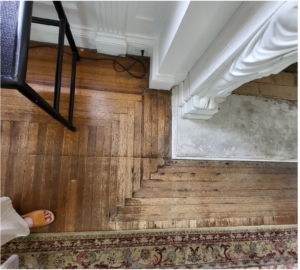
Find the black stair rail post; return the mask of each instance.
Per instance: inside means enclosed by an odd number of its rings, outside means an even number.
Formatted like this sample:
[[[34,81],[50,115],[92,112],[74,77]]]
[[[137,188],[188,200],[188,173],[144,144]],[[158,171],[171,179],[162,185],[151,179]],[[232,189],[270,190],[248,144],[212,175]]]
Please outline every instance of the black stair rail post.
[[[74,104],[76,61],[80,60],[76,46],[66,17],[59,21],[48,19],[32,17],[32,13],[33,1],[21,1],[17,7],[14,1],[9,2],[2,2],[0,6],[2,19],[1,29],[7,29],[11,30],[10,26],[13,25],[14,36],[14,40],[12,41],[8,38],[1,40],[1,45],[8,45],[4,42],[9,42],[9,46],[13,46],[13,59],[5,57],[1,57],[1,82],[1,87],[12,89],[16,89],[23,95],[37,105],[55,119],[72,131],[76,131],[75,127],[72,124],[72,117]],[[58,111],[60,84],[62,82],[56,83],[58,91],[56,91],[58,99],[56,102],[57,111],[26,83],[27,66],[29,42],[30,38],[31,22],[48,25],[60,26],[60,44],[61,49],[58,53],[58,59],[60,54],[63,54],[64,33],[66,34],[73,52],[70,96],[69,113],[69,121],[62,116]],[[57,11],[60,18],[62,13],[65,17],[61,3],[55,2],[54,4],[58,6],[60,11]],[[61,82],[61,72],[62,56],[61,59],[61,63],[57,65],[57,78],[58,76]],[[18,23],[14,25],[7,19],[8,14],[7,10],[11,10],[10,20],[18,20]],[[13,62],[11,66],[8,64]],[[1,56],[3,53],[1,49]]]
[[[75,94],[75,89],[76,69],[76,61],[80,61],[80,59],[78,51],[74,41],[73,36],[70,29],[70,26],[65,13],[61,2],[59,1],[53,1],[53,3],[56,9],[60,21],[65,21],[65,34],[67,38],[72,51],[72,67],[71,80],[70,91],[69,108],[68,119],[71,124],[72,124],[73,118],[74,100]]]
[[[68,119],[71,124],[72,124],[73,118],[74,100],[75,92],[75,88],[76,70],[76,61],[78,57],[78,56],[77,52],[73,52],[72,55],[72,68],[71,79],[70,92],[69,109]]]
[[[72,51],[75,52],[76,52],[77,55],[76,58],[78,62],[80,59],[78,51],[74,41],[73,36],[70,29],[70,26],[63,8],[61,1],[53,1],[53,3],[56,9],[58,16],[60,20],[66,20],[66,22],[65,33]]]
[[[18,91],[21,93],[30,100],[37,105],[51,116],[62,124],[70,130],[74,132],[77,129],[58,112],[47,102],[36,92],[26,83],[24,83],[18,87]]]
[[[65,19],[61,19],[59,23],[59,31],[58,44],[57,63],[56,67],[55,84],[54,101],[53,106],[55,110],[59,112],[60,92],[61,87],[62,67],[63,61],[64,43],[65,29],[66,25],[66,21]]]

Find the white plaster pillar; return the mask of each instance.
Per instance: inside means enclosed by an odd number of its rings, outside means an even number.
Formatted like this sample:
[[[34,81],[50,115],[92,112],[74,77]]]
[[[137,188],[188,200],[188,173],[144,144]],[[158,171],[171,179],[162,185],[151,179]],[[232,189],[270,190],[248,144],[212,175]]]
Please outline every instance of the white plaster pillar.
[[[176,2],[171,2],[165,22],[163,26],[159,37],[153,48],[153,52],[150,65],[151,69],[150,72],[149,87],[155,89],[170,90],[173,86],[178,84],[184,80],[189,72],[203,53],[204,53],[214,39],[241,4],[241,1],[224,2],[224,1],[217,2],[203,1],[199,2],[195,1],[180,1]]]
[[[277,73],[298,60],[298,30],[297,28],[298,2],[271,2],[244,2],[240,7],[190,71],[189,75],[183,83],[179,85],[178,103],[182,108],[182,116],[186,118],[195,119],[208,119],[218,111],[218,103],[224,101],[227,96],[234,90],[245,83],[268,75]]]

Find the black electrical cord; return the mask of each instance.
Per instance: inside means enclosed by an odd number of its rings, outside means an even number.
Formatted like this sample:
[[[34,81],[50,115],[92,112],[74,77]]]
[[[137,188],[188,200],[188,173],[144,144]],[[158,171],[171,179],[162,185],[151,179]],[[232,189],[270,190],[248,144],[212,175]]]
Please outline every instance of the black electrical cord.
[[[81,60],[82,59],[105,61],[111,61],[113,62],[113,66],[116,72],[126,72],[132,76],[133,77],[139,79],[144,77],[146,73],[146,68],[142,61],[126,54],[127,55],[119,55],[115,57],[113,58],[115,59],[107,58],[93,58],[80,56]],[[140,63],[144,70],[144,72],[142,75],[138,76],[139,75],[134,75],[130,70],[136,63]],[[121,63],[116,60],[119,57],[125,57],[134,60],[134,62],[127,67],[124,67]],[[58,49],[56,46],[46,45],[38,45],[34,46],[29,46],[30,49],[36,48],[47,47]],[[120,66],[121,68],[119,71],[116,67],[116,64]],[[69,53],[65,51],[63,52],[68,55],[72,55],[72,53]]]

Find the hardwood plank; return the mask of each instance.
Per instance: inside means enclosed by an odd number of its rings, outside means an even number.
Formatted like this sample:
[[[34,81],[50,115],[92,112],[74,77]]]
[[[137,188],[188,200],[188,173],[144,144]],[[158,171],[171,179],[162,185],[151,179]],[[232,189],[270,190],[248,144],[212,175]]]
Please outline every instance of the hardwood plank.
[[[120,110],[125,111],[124,107],[134,107],[134,101],[130,101],[119,99],[120,100],[104,98],[100,99],[96,96],[92,97],[88,96],[81,97],[81,100],[77,99],[77,95],[75,95],[74,106],[75,111],[84,111],[92,113],[96,110],[103,106],[107,109],[107,107],[121,107]],[[16,104],[19,106],[25,106],[35,108],[36,105],[27,99],[21,94],[17,95],[10,95],[10,93],[7,93],[1,97],[1,104],[5,105],[6,104]],[[60,109],[68,110],[69,106],[69,93],[61,93],[60,100]],[[41,97],[45,99],[51,105],[53,101],[53,89],[52,92],[44,92],[40,93]]]
[[[6,155],[9,154],[10,145],[11,135],[10,137],[12,122],[8,121],[1,121],[1,153],[2,155]]]
[[[79,157],[75,155],[70,157],[71,161],[70,166],[70,178],[71,180],[78,179],[78,165],[79,167],[78,161]]]
[[[142,157],[146,158],[150,158],[151,156],[151,117],[150,113],[151,103],[151,99],[149,94],[147,94],[143,96],[143,104],[144,108],[143,113],[143,131],[142,144]]]
[[[87,155],[90,157],[95,157],[96,153],[96,145],[97,127],[95,126],[89,126],[88,129],[88,138],[87,151]]]
[[[158,129],[157,133],[158,147],[158,157],[164,157],[164,153],[165,139],[165,135],[164,131],[165,125],[165,100],[164,95],[160,92],[158,92]]]
[[[9,155],[1,155],[1,197],[3,197],[5,193],[5,184],[7,180],[6,175],[7,175],[8,165]]]
[[[29,123],[27,122],[21,122],[20,131],[20,142],[18,152],[19,153],[25,154],[26,153],[26,149],[28,137],[28,131]]]
[[[148,228],[148,221],[140,221],[138,225],[138,229],[141,230],[147,230]]]
[[[10,136],[10,144],[9,153],[12,154],[18,154],[19,149],[20,145],[21,127],[21,122],[12,122]]]
[[[158,156],[158,106],[157,95],[157,91],[153,91],[150,97],[151,99],[151,109],[150,107],[151,113],[151,137],[151,158],[157,158]]]
[[[75,230],[75,223],[79,221],[76,221],[76,214],[77,208],[76,210],[77,198],[77,180],[73,179],[73,180],[68,181],[68,187],[66,197],[66,210],[65,227],[64,231],[70,232],[74,232]]]
[[[141,159],[139,158],[134,158],[133,161],[133,192],[138,191],[140,189],[141,173]]]
[[[58,210],[59,190],[60,184],[61,164],[61,156],[53,156],[53,167],[51,182],[51,188],[49,196],[50,198],[50,203],[49,210],[51,210],[58,219]],[[56,232],[56,222],[52,223],[47,226],[49,232]]]
[[[242,206],[246,204],[271,203],[275,201],[278,202],[297,202],[296,196],[292,197],[272,197],[266,196],[262,197],[258,196],[252,197],[210,197],[204,196],[206,197],[200,197],[178,198],[125,198],[125,206],[133,206],[154,205],[158,206],[163,205],[191,205],[214,204],[238,204]]]
[[[194,213],[196,212],[175,213],[169,212],[168,214],[164,213],[152,214],[148,213],[138,214],[128,214],[130,213],[123,214],[119,213],[113,220],[117,222],[118,221],[126,222],[133,221],[143,221],[148,220],[146,221],[167,220],[174,220],[191,219],[197,216],[197,219],[211,219],[215,222],[218,218],[226,219],[234,217],[235,219],[239,219],[246,215],[240,212],[233,211],[225,213],[218,212],[204,213],[200,212]],[[249,219],[251,217],[263,216],[270,217],[286,214],[289,216],[294,216],[296,210],[280,210],[282,211],[274,210],[267,210],[262,211],[255,211],[247,212],[248,217],[247,215],[246,219]],[[276,224],[273,220],[273,222],[268,221],[264,221],[264,224],[267,225]],[[190,223],[190,228],[196,227],[196,220],[194,220],[193,224]],[[230,226],[242,226],[242,225],[246,226],[247,222],[244,224],[235,224]],[[205,227],[212,227],[215,225],[208,225],[208,223]]]
[[[162,160],[157,158],[150,159],[144,158],[143,161],[143,175],[142,180],[149,180],[152,174],[156,172],[159,165],[160,163],[161,165]]]
[[[63,126],[59,124],[51,124],[51,123],[47,125],[47,132],[46,137],[45,154],[48,155],[62,155],[63,150],[64,132],[65,130]]]
[[[77,132],[73,132],[69,130],[66,128],[64,128],[64,134],[63,145],[63,149],[62,154],[65,155],[69,155],[71,156],[76,155],[76,156],[78,155],[79,147],[79,133]]]
[[[94,231],[99,230],[99,228],[103,229],[102,228],[103,211],[102,206],[103,201],[102,198],[107,195],[104,193],[103,186],[105,179],[103,179],[104,171],[104,158],[102,157],[97,157],[95,161],[95,177],[93,182],[92,201],[93,209],[91,215],[91,225],[90,230]]]
[[[53,176],[52,178],[53,168],[53,156],[49,155],[44,156],[42,176],[40,180],[39,186],[40,188],[39,197],[39,201],[37,207],[40,209],[50,210],[51,212],[50,205],[50,197],[52,186],[52,182]],[[37,228],[39,229],[34,231],[38,232],[46,232],[50,231],[48,226],[44,226],[39,228]]]
[[[32,194],[34,194],[34,196],[30,195],[33,197],[32,200],[32,208],[30,211],[41,209],[40,200],[42,190],[44,186],[43,171],[44,167],[45,157],[44,155],[36,155],[35,157],[34,170],[33,179]],[[39,229],[32,229],[33,232]]]
[[[20,213],[21,207],[22,198],[23,186],[25,170],[25,163],[24,156],[18,155],[16,155],[14,160],[13,169],[14,170],[13,177],[12,179],[8,179],[8,181],[13,181],[13,194],[11,198],[15,210]]]
[[[47,129],[48,125],[43,123],[39,124],[39,127],[37,141],[37,155],[43,155],[45,154],[46,142],[45,137],[46,139],[47,133]]]
[[[25,163],[25,171],[23,185],[20,214],[25,214],[33,210],[33,189],[34,182],[35,166],[35,160],[36,156],[34,155],[28,155],[24,161]]]
[[[119,152],[119,148],[120,130],[120,121],[113,121],[112,124],[112,139],[111,156],[113,157],[117,157]]]
[[[142,181],[150,179],[151,170],[150,167],[150,159],[148,158],[143,158],[142,161],[142,176],[141,181]]]
[[[80,126],[82,127],[78,127],[77,131],[79,134],[79,151],[78,155],[81,156],[87,156],[88,152],[87,150],[88,148],[88,144],[89,130],[87,126]]]
[[[110,165],[109,192],[109,217],[114,217],[116,214],[117,199],[118,193],[117,194],[118,186],[118,158],[113,158],[115,157],[111,158]]]
[[[96,157],[103,157],[104,155],[104,148],[105,138],[105,134],[104,132],[105,128],[103,127],[97,127],[96,136],[96,154],[95,152]]]
[[[246,174],[237,172],[235,173],[210,173],[212,172],[198,174],[193,172],[189,173],[157,173],[151,172],[151,180],[170,181],[188,181],[186,182],[195,181],[208,181],[212,182],[214,181],[218,182],[227,181],[233,182],[234,181],[258,181],[263,182],[267,181],[271,179],[275,181],[280,180],[284,181],[287,180],[292,180],[297,181],[297,175],[295,174]]]
[[[127,156],[128,135],[128,122],[127,115],[120,115],[120,126],[119,143],[119,150],[118,155],[119,157],[123,157]]]
[[[104,130],[104,137],[103,152],[103,156],[106,157],[111,157],[112,140],[112,128],[110,127],[105,127]]]
[[[140,102],[135,102],[134,113],[134,143],[133,148],[134,146],[133,153],[134,157],[141,157],[141,149],[142,123],[142,103]]]
[[[110,191],[109,193],[110,185],[110,163],[111,159],[109,158],[103,158],[103,163],[101,175],[102,183],[102,192],[103,196],[101,198],[101,214],[100,221],[101,221],[97,230],[101,229],[102,230],[108,230],[108,225],[110,218],[110,204],[109,206],[110,198]]]
[[[165,229],[175,228],[176,226],[176,224],[174,220],[168,221],[170,220],[166,221],[162,221],[162,227]]]
[[[9,149],[9,153],[12,154],[20,154],[24,152],[26,147],[28,131],[28,123],[22,122],[12,122],[11,125],[6,124],[6,125],[2,127],[7,131],[2,130],[4,133],[0,132],[4,135],[3,139],[4,139],[2,146],[4,142],[7,146],[4,146],[4,151],[7,151],[8,146],[10,146]],[[5,139],[5,133],[10,132],[9,134],[10,138],[9,141],[7,137]]]
[[[297,168],[297,163],[293,162],[266,162],[244,161],[211,161],[189,160],[171,160],[167,159],[165,165],[168,166],[176,166],[197,167],[206,167],[237,168],[254,168],[252,167],[261,168],[271,167],[284,168]]]
[[[87,157],[85,156],[80,156],[78,159],[78,177],[77,182],[78,180],[77,186],[77,190],[76,199],[77,197],[76,206],[76,212],[75,216],[76,220],[75,227],[75,231],[82,231],[83,229],[84,215],[85,208],[84,210],[84,200],[86,180],[86,161]]]
[[[48,123],[57,124],[57,121],[52,118],[48,115],[44,113],[42,114],[17,112],[13,113],[11,111],[7,112],[2,108],[1,115],[1,119],[4,120],[14,121],[19,122],[17,121],[29,122],[44,123]],[[110,127],[111,125],[111,120],[116,120],[119,116],[115,114],[101,114],[98,119],[86,118],[74,118],[73,121],[73,125],[76,127],[84,125],[95,126],[106,126]]]
[[[235,179],[232,181],[198,181],[156,181],[154,180],[142,181],[142,187],[153,187],[162,189],[177,190],[191,190],[222,189],[240,190],[245,189],[266,189],[264,190],[273,189],[286,189],[297,188],[297,183],[294,179],[290,179],[286,180],[282,178],[277,178],[279,179],[273,178],[275,179],[269,179],[268,181],[264,180],[263,182],[256,179],[252,180],[254,181],[249,180],[245,181],[239,181],[239,179]]]
[[[39,124],[37,123],[33,123],[29,122],[28,133],[27,147],[26,153],[29,155],[33,155],[37,154],[37,146],[38,142],[36,138],[38,137],[39,128]]]
[[[116,229],[117,231],[132,230],[132,222],[116,222]]]
[[[133,169],[134,171],[133,163],[133,159],[132,157],[130,158],[126,158],[126,166],[125,183],[125,194],[124,201],[125,199],[126,198],[130,198],[132,197],[133,181]]]
[[[118,159],[118,166],[117,173],[118,171],[117,177],[118,181],[117,182],[117,205],[124,205],[126,184],[127,183],[126,179],[127,173],[127,162],[126,158],[122,157],[121,157],[119,158]]]
[[[80,96],[80,98],[90,97],[100,99],[104,99],[134,101],[141,101],[142,99],[141,95],[138,93],[133,94],[112,92],[107,91],[103,91],[93,90],[93,89],[89,83],[88,84],[89,90],[86,89],[76,84],[76,93],[75,97],[76,103]],[[39,93],[47,92],[49,93],[53,92],[53,80],[51,80],[52,85],[47,85],[46,83],[40,84],[41,83],[36,83],[28,82],[32,88],[38,90]],[[69,93],[69,87],[63,86],[61,88],[61,93]],[[120,88],[120,84],[118,84],[119,89]]]
[[[162,229],[163,228],[162,221],[154,221],[154,228],[157,229]]]
[[[127,155],[125,156],[129,157],[133,157],[135,155],[133,154],[134,148],[134,112],[134,108],[128,108],[128,113],[126,117],[127,119]]]
[[[56,220],[56,232],[61,232],[65,230],[66,218],[67,204],[67,196],[66,196],[68,189],[68,185],[70,180],[71,164],[71,157],[69,156],[62,156],[61,159],[61,168],[60,175],[59,188],[58,201],[57,216],[60,218]]]
[[[276,224],[279,225],[293,224],[297,224],[298,220],[297,219],[297,214],[293,215],[282,215],[276,216],[274,217],[275,221]]]
[[[87,231],[91,230],[92,218],[93,204],[93,194],[94,190],[93,189],[95,178],[96,178],[95,173],[95,166],[96,166],[95,162],[95,158],[91,157],[87,157],[86,163],[86,167],[85,184],[84,188],[83,207],[82,205],[83,212],[82,223],[83,221],[82,231]]]
[[[211,174],[229,173],[256,174],[263,174],[261,175],[268,174],[297,174],[297,167],[292,168],[278,167],[244,167],[246,168],[241,167],[237,168],[231,167],[202,167],[182,166],[166,166],[158,169],[158,173],[185,173],[206,174],[210,173]]]
[[[239,197],[266,196],[266,190],[260,189],[238,190],[238,193],[235,193],[234,190],[228,189],[223,189],[201,190],[162,190],[159,188],[143,188],[134,193],[134,198],[176,198],[199,197],[235,197],[238,195]],[[271,188],[267,192],[268,196],[273,197],[280,198],[278,197],[288,198],[290,197],[297,198],[297,189],[283,189],[285,190]]]
[[[223,204],[221,208],[219,204],[212,204],[190,205],[179,204],[173,205],[162,205],[159,207],[156,205],[132,206],[125,206],[121,207],[119,206],[117,210],[119,214],[134,214],[154,216],[164,217],[164,218],[176,216],[181,218],[192,218],[193,216],[210,215],[218,213],[230,213],[233,215],[237,215],[239,211],[239,204]],[[243,206],[243,210],[241,214],[247,216],[247,212],[259,212],[264,211],[283,212],[287,210],[290,211],[297,210],[297,202],[273,202],[269,203],[268,203],[244,204]]]

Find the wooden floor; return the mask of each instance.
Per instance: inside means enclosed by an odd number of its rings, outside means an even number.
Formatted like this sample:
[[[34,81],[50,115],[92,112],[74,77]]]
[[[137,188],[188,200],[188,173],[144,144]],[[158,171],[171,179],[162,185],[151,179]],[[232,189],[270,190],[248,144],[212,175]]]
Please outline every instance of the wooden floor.
[[[33,230],[37,232],[48,232],[169,228],[183,228],[225,226],[241,226],[271,224],[297,224],[297,164],[286,163],[238,162],[171,160],[171,96],[169,91],[147,90],[149,73],[142,79],[135,79],[127,73],[118,73],[113,68],[112,62],[82,59],[78,62],[77,71],[74,121],[77,131],[73,133],[54,120],[15,90],[1,89],[1,195],[10,197],[16,210],[22,214],[37,209],[51,209],[56,215],[56,221],[51,225]],[[27,82],[39,93],[52,104],[56,56],[56,48],[30,48]],[[65,53],[60,112],[66,116],[68,104],[68,93],[71,65],[71,57]],[[109,57],[85,50],[81,55],[87,57]],[[141,75],[143,70],[138,64],[131,69],[134,74]],[[121,59],[123,65],[130,65],[133,60]],[[149,71],[149,59],[144,57],[143,61]]]

